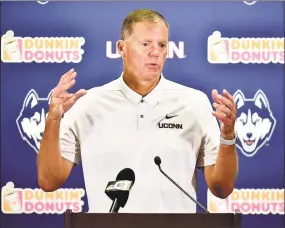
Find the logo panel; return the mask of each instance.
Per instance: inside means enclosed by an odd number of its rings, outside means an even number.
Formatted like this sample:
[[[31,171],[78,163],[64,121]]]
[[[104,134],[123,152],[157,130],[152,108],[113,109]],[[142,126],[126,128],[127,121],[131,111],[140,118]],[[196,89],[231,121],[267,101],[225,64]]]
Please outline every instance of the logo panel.
[[[250,157],[254,156],[266,143],[270,141],[276,125],[276,120],[272,113],[268,99],[264,92],[262,90],[258,90],[253,98],[246,98],[241,90],[237,90],[233,95],[234,99],[237,109],[237,116],[235,125],[236,127],[236,132],[238,139],[237,146],[240,150],[245,156]]]
[[[225,199],[219,198],[212,194],[208,188],[207,195],[207,209],[212,213],[234,213],[238,212],[244,214],[265,214],[263,215],[272,214],[280,214],[280,215],[284,214],[284,189],[234,189],[230,196]]]
[[[52,92],[51,90],[46,98],[40,98],[35,90],[31,89],[26,96],[24,100],[22,108],[18,117],[16,120],[17,127],[20,134],[22,138],[29,146],[33,148],[35,152],[38,152],[42,138],[45,127],[46,118],[48,113],[50,97],[51,97]]]
[[[2,187],[1,196],[1,204],[2,212],[6,214],[23,214],[21,213],[29,214],[34,213],[41,214],[45,213],[46,214],[63,214],[68,208],[75,212],[81,212],[84,201],[80,199],[85,195],[84,189],[59,189],[53,192],[45,192],[40,189],[33,189],[27,188],[23,189],[19,188],[15,188],[14,182],[9,182],[4,186]]]
[[[60,63],[64,62],[71,63],[78,63],[82,60],[82,56],[85,51],[81,48],[85,43],[85,39],[82,37],[34,37],[36,38],[28,37],[18,37],[14,36],[14,32],[12,30],[8,30],[1,38],[1,56],[2,62],[9,63],[22,63],[20,62],[29,63],[33,62],[42,63]]]
[[[246,64],[251,63],[266,64],[271,63],[280,64],[284,64],[284,37],[280,38],[276,37],[276,38],[267,37],[249,38],[250,37],[236,38],[222,37],[222,33],[216,30],[213,34],[208,37],[208,53],[207,57],[209,62],[213,64],[243,63]]]

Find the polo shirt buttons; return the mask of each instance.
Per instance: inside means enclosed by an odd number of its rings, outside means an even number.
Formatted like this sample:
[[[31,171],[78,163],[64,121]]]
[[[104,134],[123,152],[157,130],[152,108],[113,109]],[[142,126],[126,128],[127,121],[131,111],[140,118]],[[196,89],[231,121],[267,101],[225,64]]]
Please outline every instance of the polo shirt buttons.
[[[139,101],[142,103],[144,103],[144,100],[142,99]],[[144,118],[144,115],[140,115],[140,118]]]

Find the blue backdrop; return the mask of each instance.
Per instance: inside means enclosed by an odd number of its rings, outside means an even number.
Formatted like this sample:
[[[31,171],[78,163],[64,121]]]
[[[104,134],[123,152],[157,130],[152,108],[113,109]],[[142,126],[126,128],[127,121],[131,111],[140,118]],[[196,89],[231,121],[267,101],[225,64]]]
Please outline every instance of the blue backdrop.
[[[122,70],[122,60],[116,56],[115,43],[119,38],[121,23],[127,14],[137,8],[151,8],[163,13],[170,25],[170,43],[168,59],[163,73],[167,79],[202,90],[211,96],[211,90],[215,88],[220,91],[225,88],[235,95],[235,100],[238,108],[237,133],[239,137],[238,148],[240,168],[235,191],[227,200],[219,200],[208,194],[203,175],[199,173],[198,200],[213,212],[239,210],[244,214],[242,227],[277,228],[284,227],[284,46],[284,2],[257,2],[252,5],[248,5],[242,2],[49,2],[43,5],[36,2],[2,2],[1,7],[1,157],[1,179],[2,193],[1,228],[17,227],[26,228],[30,227],[53,228],[63,227],[63,211],[67,208],[71,208],[75,211],[88,211],[81,167],[74,169],[70,177],[61,189],[54,193],[44,193],[37,187],[36,153],[45,124],[44,118],[47,111],[49,94],[63,73],[73,67],[78,73],[77,83],[72,91],[82,88],[88,89],[108,82],[118,77]]]

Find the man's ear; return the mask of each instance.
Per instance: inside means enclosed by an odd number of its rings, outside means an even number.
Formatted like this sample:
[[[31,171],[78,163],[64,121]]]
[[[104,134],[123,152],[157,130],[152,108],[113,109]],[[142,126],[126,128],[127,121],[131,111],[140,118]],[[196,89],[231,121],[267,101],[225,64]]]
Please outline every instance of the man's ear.
[[[116,44],[118,52],[121,56],[122,58],[125,54],[125,41],[123,40],[118,40],[117,42],[117,46]]]

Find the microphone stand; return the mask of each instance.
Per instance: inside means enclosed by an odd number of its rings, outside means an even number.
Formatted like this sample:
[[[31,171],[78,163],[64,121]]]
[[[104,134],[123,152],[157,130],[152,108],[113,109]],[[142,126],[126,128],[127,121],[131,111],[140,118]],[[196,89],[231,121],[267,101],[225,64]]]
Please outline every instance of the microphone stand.
[[[113,202],[109,211],[111,213],[118,213],[120,207],[118,206],[117,199],[119,198],[115,198],[115,200],[113,200]]]
[[[205,208],[197,201],[192,197],[183,189],[177,184],[165,173],[164,172],[161,168],[160,165],[158,165],[160,172],[165,176],[177,187],[186,195],[193,201],[206,213],[211,213]]]

